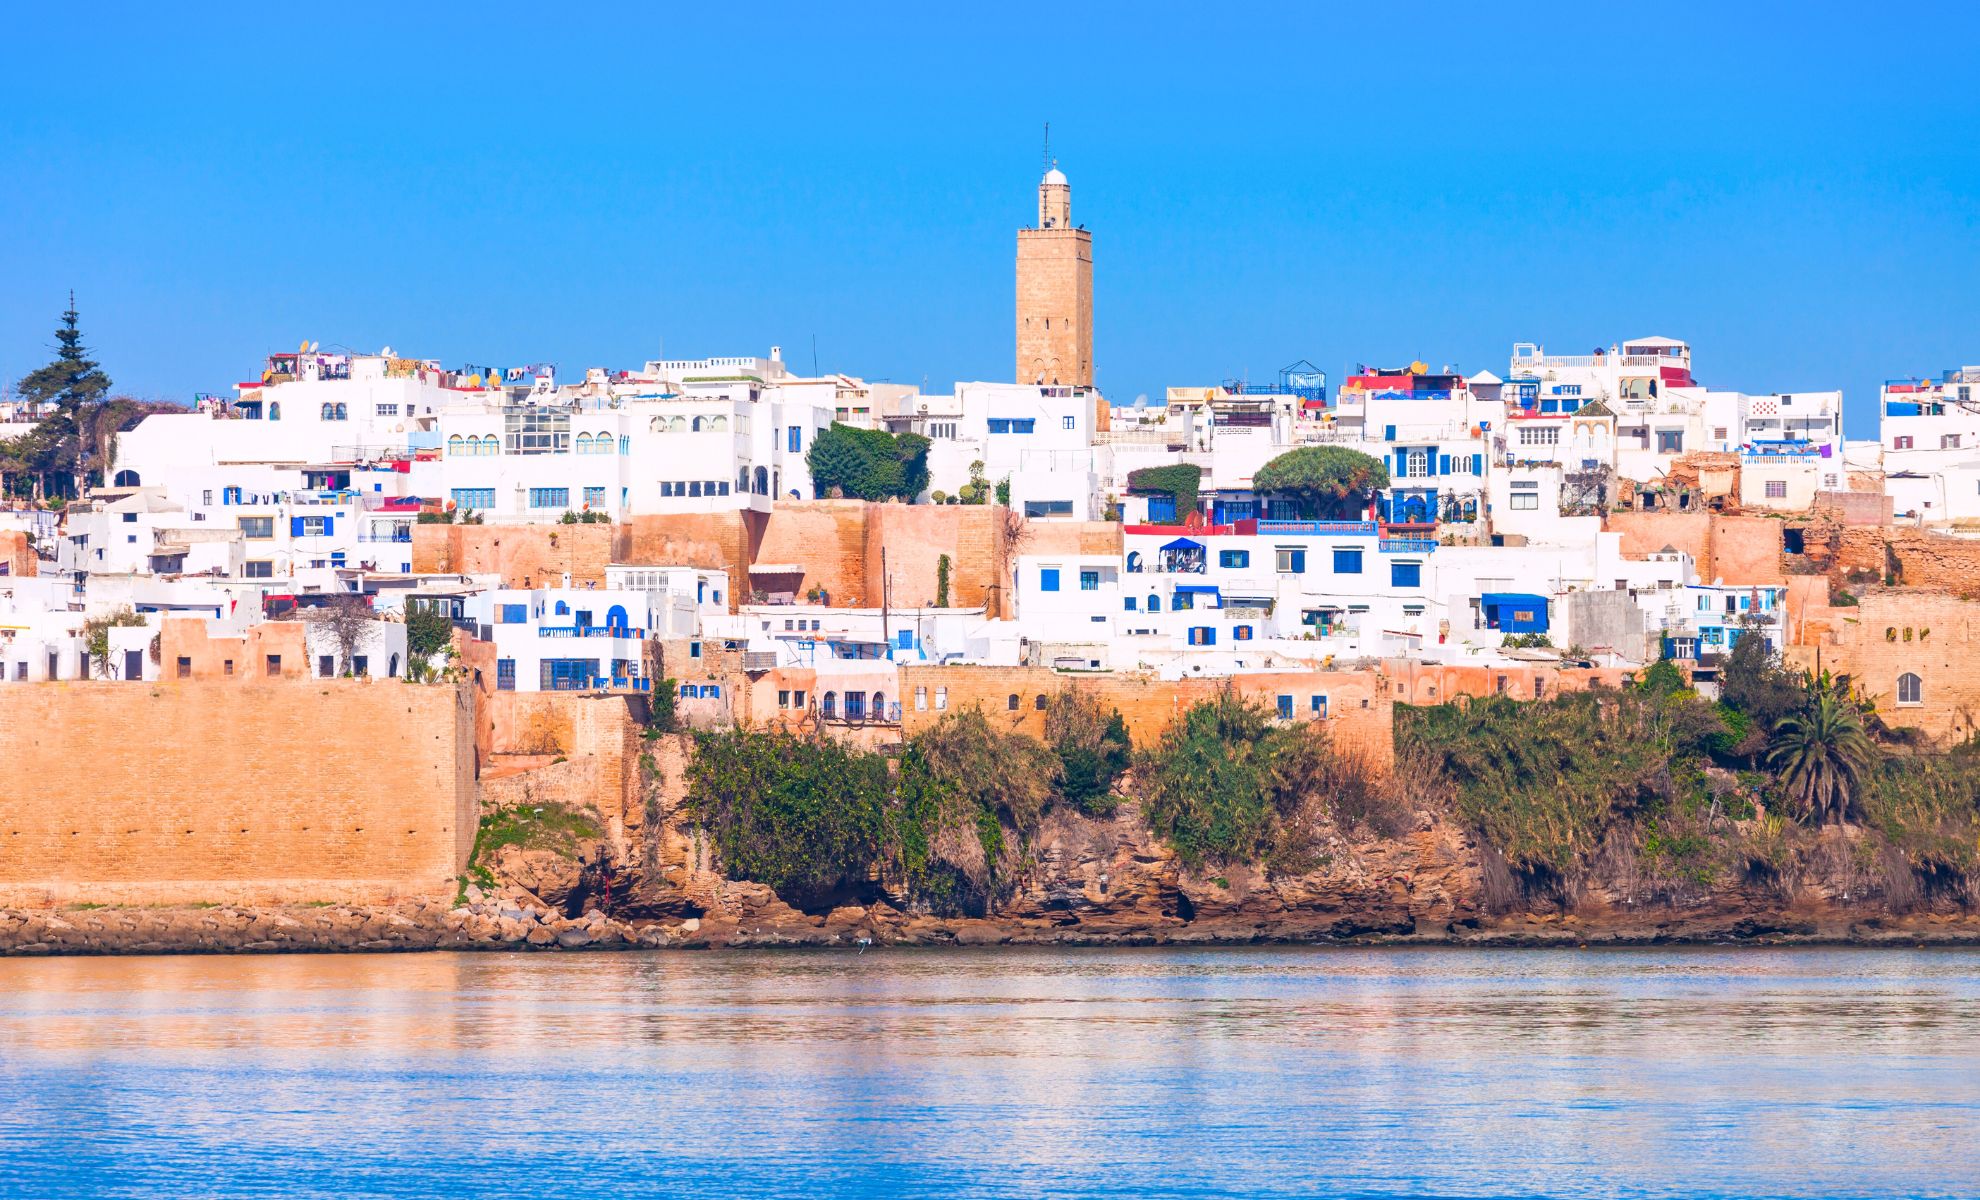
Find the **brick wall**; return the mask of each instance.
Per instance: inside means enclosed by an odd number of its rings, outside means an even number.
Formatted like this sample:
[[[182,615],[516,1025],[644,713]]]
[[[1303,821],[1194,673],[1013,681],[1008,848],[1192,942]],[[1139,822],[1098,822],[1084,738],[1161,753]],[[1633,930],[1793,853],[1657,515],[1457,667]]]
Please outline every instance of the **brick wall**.
[[[1064,675],[1042,667],[904,666],[899,669],[903,699],[903,732],[909,737],[946,715],[935,708],[938,691],[943,693],[947,712],[977,706],[993,719],[1042,738],[1045,714],[1039,703],[1068,687],[1120,712],[1136,745],[1146,745],[1158,738],[1177,717],[1198,702],[1216,697],[1228,681],[1243,695],[1271,705],[1279,695],[1292,695],[1296,719],[1312,718],[1311,696],[1326,697],[1327,727],[1341,745],[1363,751],[1384,767],[1393,761],[1393,704],[1383,675],[1374,671],[1338,672],[1299,671],[1250,674],[1233,678],[1170,681],[1130,674]],[[925,689],[927,708],[920,708],[917,689]]]
[[[420,573],[498,574],[505,588],[560,586],[567,571],[574,585],[605,586],[605,567],[613,558],[615,527],[601,524],[481,525],[415,524],[412,528],[413,571]]]
[[[0,743],[8,747],[7,770],[0,784],[0,905],[223,902],[268,903],[325,900],[360,903],[449,894],[473,844],[475,809],[470,701],[458,688],[328,680],[216,686],[204,683],[71,682],[0,688]]]
[[[1580,691],[1596,685],[1619,686],[1635,672],[1621,668],[1562,668],[1550,665],[1510,664],[1491,666],[1466,666],[1387,660],[1383,668],[1394,702],[1426,706],[1447,703],[1457,698],[1502,695],[1519,700],[1546,699],[1565,691]]]

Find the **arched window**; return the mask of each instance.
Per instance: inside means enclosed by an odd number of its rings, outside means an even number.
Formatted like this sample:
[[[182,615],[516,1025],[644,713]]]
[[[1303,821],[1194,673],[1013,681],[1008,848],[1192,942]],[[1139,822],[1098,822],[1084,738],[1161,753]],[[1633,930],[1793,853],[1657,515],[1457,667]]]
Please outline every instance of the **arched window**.
[[[1408,451],[1405,475],[1412,477],[1428,476],[1429,472],[1427,451],[1419,449]]]
[[[326,401],[321,406],[321,419],[327,421],[335,419],[335,404]]]
[[[1897,687],[1897,703],[1910,705],[1922,704],[1922,681],[1920,676],[1914,673],[1907,672],[1898,676]]]
[[[480,453],[484,456],[494,456],[500,453],[500,443],[492,434],[482,438],[480,444]]]
[[[719,432],[727,431],[729,422],[727,417],[722,415],[717,415],[709,420],[707,425],[708,431]]]
[[[659,433],[668,433],[669,425],[668,419],[664,416],[654,416],[649,423],[649,427],[652,432]]]
[[[567,602],[562,600],[557,600],[554,606],[554,615],[566,615],[570,612]]]
[[[745,465],[739,469],[736,487],[738,495],[748,493],[749,468]]]
[[[1159,594],[1151,593],[1148,598],[1147,607],[1147,611],[1152,613],[1161,611],[1161,602]]]
[[[691,432],[699,432],[703,431],[704,425],[704,418],[697,416],[692,419]]]
[[[688,424],[687,419],[683,416],[674,416],[668,423],[668,431],[677,433],[688,431]]]
[[[1129,573],[1140,573],[1143,569],[1142,554],[1138,551],[1130,551],[1126,558],[1126,568]]]
[[[450,435],[447,444],[448,456],[462,456],[464,452],[465,440],[460,434]]]
[[[837,702],[836,692],[827,691],[824,695],[821,702],[821,712],[823,719],[832,720],[836,718]]]
[[[575,439],[575,453],[582,455],[588,455],[594,452],[594,438],[587,432],[580,432]]]
[[[769,481],[767,469],[760,466],[754,469],[755,480],[754,493],[761,495],[769,495]]]
[[[1014,693],[1008,696],[1007,705],[1008,711],[1018,711],[1020,704],[1020,697]]]
[[[1043,694],[1037,694],[1034,699],[1034,709],[1041,712],[1046,710],[1047,706],[1047,697]]]
[[[279,421],[281,417],[280,401],[270,402],[269,411],[269,420],[274,421]]]
[[[883,692],[875,691],[871,698],[871,719],[878,721],[885,720],[886,712],[886,704]]]
[[[629,615],[623,606],[615,604],[608,609],[606,620],[607,629],[622,630],[629,628]]]
[[[397,678],[398,676],[400,661],[400,657],[397,652],[393,652],[389,657],[388,674],[388,678]]]
[[[118,487],[133,487],[140,486],[140,477],[138,472],[127,470],[116,472],[113,484]]]

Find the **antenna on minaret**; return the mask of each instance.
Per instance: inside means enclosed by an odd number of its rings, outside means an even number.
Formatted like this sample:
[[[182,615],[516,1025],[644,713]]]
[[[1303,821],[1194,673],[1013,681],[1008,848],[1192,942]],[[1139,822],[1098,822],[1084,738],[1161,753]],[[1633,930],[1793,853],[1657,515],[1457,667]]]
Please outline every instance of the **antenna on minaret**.
[[[1049,148],[1049,120],[1044,125],[1044,137],[1041,172],[1041,177],[1051,170],[1052,164]]]

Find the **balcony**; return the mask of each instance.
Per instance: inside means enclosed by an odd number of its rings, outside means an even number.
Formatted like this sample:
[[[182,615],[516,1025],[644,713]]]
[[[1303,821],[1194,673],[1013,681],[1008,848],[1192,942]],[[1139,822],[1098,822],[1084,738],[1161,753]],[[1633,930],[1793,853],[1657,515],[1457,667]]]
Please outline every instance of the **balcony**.
[[[647,630],[641,628],[618,626],[587,626],[566,625],[562,626],[538,626],[538,637],[563,638],[584,638],[593,637],[608,638],[645,639]]]
[[[359,543],[394,543],[409,544],[412,540],[411,530],[367,533],[361,533],[358,538]]]
[[[1263,536],[1296,535],[1319,536],[1374,536],[1378,531],[1376,523],[1371,521],[1293,521],[1261,520],[1256,522],[1256,534]]]
[[[1440,545],[1436,540],[1428,538],[1404,537],[1385,537],[1378,540],[1378,551],[1384,553],[1428,553],[1433,551]]]

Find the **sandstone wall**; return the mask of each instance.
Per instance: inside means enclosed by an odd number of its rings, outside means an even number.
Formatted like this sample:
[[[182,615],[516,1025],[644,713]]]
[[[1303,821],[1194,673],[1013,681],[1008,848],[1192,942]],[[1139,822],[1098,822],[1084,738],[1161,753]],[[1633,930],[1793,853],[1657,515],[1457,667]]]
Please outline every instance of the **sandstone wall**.
[[[244,684],[83,682],[45,683],[0,689],[0,742],[9,752],[0,787],[0,905],[67,903],[273,903],[311,901],[381,903],[407,897],[449,895],[471,849],[476,820],[470,700],[460,688],[325,679],[304,687],[289,682]]]
[[[794,564],[803,568],[800,596],[814,586],[825,590],[834,606],[867,607],[880,605],[883,586],[882,548],[886,551],[884,569],[896,607],[933,606],[937,596],[940,557],[950,558],[949,605],[956,607],[985,607],[993,617],[1003,615],[1010,596],[1011,547],[1005,508],[994,505],[941,505],[872,504],[854,500],[820,500],[780,504],[769,520],[755,560],[766,564]]]
[[[1198,702],[1216,697],[1228,682],[1241,694],[1272,706],[1279,695],[1292,695],[1296,720],[1313,719],[1312,697],[1325,697],[1327,728],[1340,744],[1365,753],[1382,767],[1393,762],[1393,703],[1384,675],[1375,671],[1295,671],[1248,674],[1230,679],[1162,680],[1146,676],[1121,674],[1066,675],[1044,667],[901,666],[903,733],[911,737],[949,712],[976,706],[992,719],[1043,738],[1046,702],[1068,687],[1120,712],[1136,745],[1151,744],[1175,719]]]
[[[560,586],[567,571],[574,586],[605,586],[605,567],[613,558],[615,527],[602,524],[545,524],[483,525],[415,524],[412,528],[413,570],[418,573],[498,574],[505,588]]]
[[[1712,513],[1611,513],[1604,521],[1604,529],[1622,534],[1621,554],[1638,560],[1669,546],[1693,556],[1700,578],[1707,582],[1718,580],[1734,585],[1779,584],[1785,579],[1782,562],[1782,520],[1771,517],[1710,514]]]
[[[729,595],[732,609],[751,595],[747,566],[757,559],[765,528],[764,514],[734,510],[723,512],[634,516],[616,527],[611,560],[626,564],[691,567],[728,570],[730,577]]]
[[[29,543],[27,533],[17,530],[0,531],[0,575],[16,577],[35,576],[39,574],[39,560]]]
[[[1865,591],[1858,606],[1833,609],[1827,636],[1793,649],[1787,658],[1792,665],[1850,675],[1855,685],[1874,698],[1879,715],[1891,726],[1911,726],[1948,741],[1964,740],[1980,729],[1980,603],[1945,593],[1879,588]],[[1907,672],[1920,676],[1920,703],[1899,704],[1898,678]]]
[[[302,621],[265,621],[250,627],[239,635],[211,636],[206,618],[173,617],[161,621],[159,665],[162,680],[179,680],[179,659],[187,659],[188,679],[247,682],[253,680],[282,679],[305,682],[313,676],[308,654],[306,628]]]
[[[1447,665],[1400,660],[1386,660],[1382,666],[1395,702],[1426,706],[1447,703],[1459,698],[1503,695],[1518,700],[1548,699],[1565,691],[1580,691],[1596,685],[1619,686],[1635,672],[1620,668],[1564,668],[1550,665],[1508,664],[1493,666]]]

